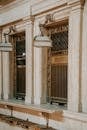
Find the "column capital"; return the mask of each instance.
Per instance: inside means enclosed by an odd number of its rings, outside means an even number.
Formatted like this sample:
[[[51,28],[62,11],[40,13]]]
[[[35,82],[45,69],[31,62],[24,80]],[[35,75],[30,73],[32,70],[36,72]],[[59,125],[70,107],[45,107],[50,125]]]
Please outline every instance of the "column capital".
[[[8,52],[12,51],[12,47],[11,43],[1,43],[0,46],[0,51],[7,52]]]
[[[35,17],[31,15],[27,17],[26,17],[23,19],[24,23],[29,24],[33,24],[35,18],[33,18]]]

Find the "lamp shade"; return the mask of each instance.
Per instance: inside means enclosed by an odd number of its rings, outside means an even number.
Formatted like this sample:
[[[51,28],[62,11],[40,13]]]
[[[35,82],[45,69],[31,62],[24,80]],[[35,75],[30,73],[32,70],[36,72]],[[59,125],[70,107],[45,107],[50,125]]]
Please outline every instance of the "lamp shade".
[[[36,36],[34,39],[34,46],[37,47],[52,47],[52,43],[51,39],[47,36]]]

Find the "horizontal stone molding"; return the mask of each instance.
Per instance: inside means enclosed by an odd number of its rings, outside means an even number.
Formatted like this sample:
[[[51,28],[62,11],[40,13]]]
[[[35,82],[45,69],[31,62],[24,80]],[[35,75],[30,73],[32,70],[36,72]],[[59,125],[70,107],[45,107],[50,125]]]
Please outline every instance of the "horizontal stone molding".
[[[45,11],[45,12],[53,8],[59,7],[64,5],[67,4],[67,0],[58,0],[52,1],[54,0],[46,0],[48,1],[41,0],[43,1],[38,1],[38,2],[33,4],[33,1],[32,3],[32,7],[31,5],[32,11],[32,15],[36,15],[40,13]]]
[[[80,121],[85,122],[87,123],[87,114],[83,113],[78,113],[66,110],[63,111],[63,116],[66,118],[70,118],[71,119]]]
[[[68,0],[68,5],[72,5],[79,4],[84,5],[85,1],[86,0]]]

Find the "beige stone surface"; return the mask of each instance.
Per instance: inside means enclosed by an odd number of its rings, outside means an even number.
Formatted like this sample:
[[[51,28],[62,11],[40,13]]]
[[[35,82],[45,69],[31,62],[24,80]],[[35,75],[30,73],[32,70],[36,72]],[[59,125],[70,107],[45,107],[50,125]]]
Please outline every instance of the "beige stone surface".
[[[0,51],[0,98],[1,100],[2,92],[2,53]],[[2,40],[2,30],[0,30],[0,43]]]
[[[10,90],[9,89],[10,85],[10,81],[9,76],[10,78],[9,71],[9,52],[2,52],[3,58],[3,97],[5,100],[9,99]]]
[[[86,61],[87,57],[87,0],[85,3],[83,15],[83,35],[82,33],[83,38],[82,43],[82,78],[81,76],[82,80],[82,111],[86,113],[87,113],[87,59]]]
[[[26,22],[26,30],[25,28],[26,36],[26,93],[25,102],[28,103],[32,103],[33,101],[33,22],[31,20],[28,22]]]
[[[69,38],[68,53],[68,110],[74,111],[78,112],[80,109],[81,97],[80,99],[81,94],[80,81],[80,76],[81,70],[80,72],[81,56],[81,46],[82,42],[81,44],[82,30],[82,9],[80,7],[76,6],[77,7],[72,7],[71,10],[69,17]]]
[[[2,122],[0,122],[0,130],[26,130],[20,127],[18,127],[12,126],[6,123]]]
[[[21,2],[21,0],[19,0],[12,3],[2,8],[2,10],[0,7],[0,26],[2,27],[3,31],[3,32],[7,32],[11,24],[15,25],[17,33],[23,31],[27,32],[26,33],[26,92],[25,103],[28,104],[33,104],[31,103],[37,104],[46,103],[47,79],[47,49],[45,48],[37,48],[33,46],[33,42],[34,36],[39,35],[40,35],[39,23],[44,23],[46,19],[45,19],[47,14],[52,14],[54,22],[63,21],[61,20],[68,19],[69,25],[69,36],[68,57],[68,102],[67,113],[62,110],[63,114],[63,120],[61,121],[49,120],[49,125],[58,130],[86,130],[87,128],[87,0],[85,0],[85,4],[84,9],[81,5],[81,4],[84,0],[50,0],[31,0],[31,4],[29,0],[25,0]],[[2,55],[0,51],[0,97],[1,99],[2,91],[2,86],[3,88],[3,97],[6,101],[8,99],[11,92],[9,88],[10,87],[9,66],[9,52],[3,52]],[[26,120],[27,118],[36,123],[41,124],[45,124],[46,126],[46,119],[29,114],[21,112],[18,112],[14,111],[13,113],[15,117],[18,117]],[[20,128],[13,127],[0,122],[0,130],[10,129],[17,130],[15,129],[20,130]],[[5,110],[1,108],[0,109],[0,113],[2,113],[6,115],[10,115],[11,113],[6,108]],[[30,18],[30,13],[35,16],[34,23],[34,28],[32,22]],[[2,36],[2,39],[4,43],[4,36]],[[2,25],[6,25],[7,26],[2,26]],[[13,101],[12,101],[14,105],[15,105]],[[19,20],[20,22],[17,21]],[[1,36],[1,31],[0,34]]]
[[[29,0],[25,0],[21,1],[22,0],[19,0],[15,1],[10,4],[3,7],[2,8],[1,10],[0,8],[0,25],[4,25],[8,23],[13,22],[17,20],[21,19],[29,15],[30,15],[30,1]]]

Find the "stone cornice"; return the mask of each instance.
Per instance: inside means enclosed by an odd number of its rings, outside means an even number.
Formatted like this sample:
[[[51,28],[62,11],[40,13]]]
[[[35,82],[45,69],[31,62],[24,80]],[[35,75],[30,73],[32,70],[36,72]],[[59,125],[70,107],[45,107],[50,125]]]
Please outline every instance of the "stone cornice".
[[[58,8],[60,8],[64,6],[68,5],[68,7],[71,7],[79,5],[83,7],[85,2],[85,0],[61,0],[63,1],[59,0],[54,0],[56,1],[51,0],[47,0],[47,1],[42,0],[35,3],[36,2],[33,2],[31,4],[32,12],[33,13],[31,14],[36,16],[47,11],[52,10]]]
[[[57,8],[61,8],[59,7],[67,5],[67,0],[54,0],[56,1],[52,0],[46,0],[48,1],[41,0],[41,1],[36,2],[38,3],[31,3],[32,15],[36,15],[35,16],[47,11],[52,10]]]
[[[84,6],[85,0],[68,0],[68,4],[70,7],[73,6],[71,7],[79,5],[81,6]]]
[[[3,6],[8,4],[16,0],[0,0],[0,5]]]
[[[21,0],[23,1],[19,0],[15,0],[17,1],[14,1],[6,5],[1,7],[0,9],[0,13],[5,12],[8,10],[9,10],[17,6],[24,4],[28,2],[29,4],[29,0]]]

